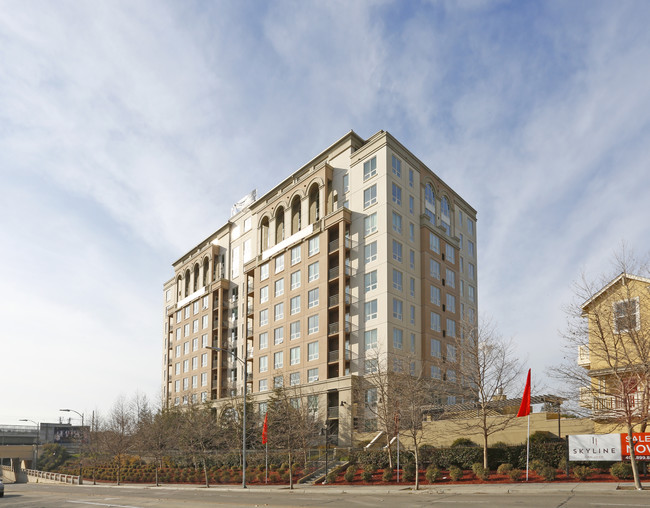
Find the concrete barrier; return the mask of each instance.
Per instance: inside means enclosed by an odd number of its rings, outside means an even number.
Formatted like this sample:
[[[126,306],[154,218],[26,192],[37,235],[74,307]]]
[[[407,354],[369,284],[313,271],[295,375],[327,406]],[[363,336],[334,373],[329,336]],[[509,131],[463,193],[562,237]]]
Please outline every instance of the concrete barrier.
[[[48,472],[29,469],[23,470],[25,474],[27,482],[42,483],[50,483],[79,484],[79,476]]]

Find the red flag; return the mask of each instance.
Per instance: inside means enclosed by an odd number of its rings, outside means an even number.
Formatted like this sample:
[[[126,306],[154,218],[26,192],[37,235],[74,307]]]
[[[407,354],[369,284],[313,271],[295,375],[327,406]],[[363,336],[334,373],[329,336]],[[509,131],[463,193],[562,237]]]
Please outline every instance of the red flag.
[[[528,416],[530,413],[531,386],[531,369],[529,369],[526,383],[519,410],[516,416],[519,417]]]
[[[262,444],[266,444],[267,442],[267,438],[268,430],[267,421],[268,413],[266,413],[265,416],[262,433]]]

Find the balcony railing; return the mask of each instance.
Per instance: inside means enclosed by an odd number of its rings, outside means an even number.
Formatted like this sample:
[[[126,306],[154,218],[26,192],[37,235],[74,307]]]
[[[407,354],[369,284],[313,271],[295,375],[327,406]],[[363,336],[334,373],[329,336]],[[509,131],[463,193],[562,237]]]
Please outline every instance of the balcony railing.
[[[335,351],[330,351],[328,354],[328,363],[331,363],[339,361],[339,350],[333,350]],[[350,350],[345,350],[345,354],[344,354],[346,362],[347,361],[349,361],[351,357]]]
[[[337,238],[337,239],[330,241],[328,247],[328,253],[330,253],[334,252],[340,248],[340,239]],[[350,249],[352,246],[352,242],[350,238],[346,237],[344,239],[344,245],[346,249]]]
[[[340,272],[340,268],[339,266],[335,266],[335,267],[330,268],[328,272],[328,276],[329,280],[335,279],[335,278],[339,277]],[[350,276],[352,274],[352,270],[351,266],[347,265],[345,265],[344,270],[344,272],[346,276]]]
[[[346,305],[350,305],[352,301],[352,297],[349,293],[345,293],[342,298],[340,294],[335,294],[331,295],[328,299],[328,305],[330,308],[339,305],[339,303],[342,299]]]
[[[335,323],[330,323],[328,326],[328,333],[329,335],[333,335],[338,333],[341,331],[341,327],[339,322],[333,322]],[[348,321],[344,321],[343,326],[344,324],[344,329],[346,333],[350,333],[352,328],[352,324]]]
[[[339,414],[339,407],[337,406],[327,407],[327,414],[328,418],[338,418]]]

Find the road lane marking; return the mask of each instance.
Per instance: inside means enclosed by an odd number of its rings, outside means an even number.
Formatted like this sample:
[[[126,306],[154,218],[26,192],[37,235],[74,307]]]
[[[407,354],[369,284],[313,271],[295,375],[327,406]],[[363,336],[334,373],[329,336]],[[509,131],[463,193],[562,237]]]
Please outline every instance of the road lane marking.
[[[101,506],[115,508],[143,508],[141,507],[134,506],[128,505],[122,505],[106,503],[102,503],[86,501],[79,501],[69,500],[66,502],[76,504],[84,504],[97,506]]]

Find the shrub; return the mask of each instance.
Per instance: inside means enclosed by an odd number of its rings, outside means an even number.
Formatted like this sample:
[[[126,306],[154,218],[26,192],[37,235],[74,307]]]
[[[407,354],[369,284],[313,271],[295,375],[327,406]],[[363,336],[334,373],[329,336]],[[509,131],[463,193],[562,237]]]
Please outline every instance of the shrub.
[[[554,467],[550,466],[543,466],[540,471],[535,471],[543,477],[545,481],[551,481],[555,480],[556,476],[556,470]]]
[[[519,469],[509,469],[507,473],[511,480],[516,482],[520,480],[523,474],[523,472]]]
[[[502,441],[498,441],[491,446],[492,448],[501,449],[506,449],[510,446],[508,444]]]
[[[530,435],[530,443],[539,443],[556,442],[562,440],[558,436],[549,431],[537,431]]]
[[[483,469],[483,464],[481,463],[475,462],[477,463],[473,463],[471,467],[472,471],[475,475],[477,475],[477,471],[479,471]]]
[[[633,473],[631,464],[620,462],[622,463],[617,463],[612,465],[610,469],[610,473],[614,478],[619,479],[630,479],[633,477]]]
[[[489,470],[484,468],[482,464],[478,463],[474,463],[472,467],[472,470],[477,478],[482,480],[484,481],[489,479]]]
[[[451,445],[452,449],[454,447],[477,447],[478,445],[470,439],[468,438],[456,438]]]
[[[327,475],[327,482],[328,484],[332,484],[336,483],[337,477],[338,476],[337,472],[333,470],[334,471],[330,471]]]
[[[558,469],[564,470],[565,471],[567,467],[567,462],[566,457],[563,457],[559,460],[558,465]]]
[[[415,467],[416,466],[407,464],[403,469],[403,477],[404,481],[410,482],[415,480],[416,470],[415,472]]]
[[[459,467],[455,466],[451,466],[449,469],[449,474],[452,480],[454,481],[458,481],[462,479],[463,477],[463,472]]]
[[[394,474],[393,469],[389,468],[385,468],[381,479],[385,482],[391,482],[393,479]]]
[[[344,475],[344,480],[347,482],[352,482],[356,473],[357,468],[355,467],[357,466],[349,466],[346,471]]]
[[[573,473],[574,477],[580,481],[584,481],[585,480],[591,475],[593,471],[587,466],[578,465],[573,468]]]
[[[374,464],[370,463],[364,464],[364,468],[363,466],[364,471],[371,473],[369,474],[373,474],[376,472],[377,468]]]
[[[509,473],[513,468],[512,464],[507,463],[503,463],[498,466],[497,471],[498,474],[509,474]]]
[[[425,475],[426,478],[429,483],[434,483],[440,479],[441,475],[441,471],[436,467],[432,465],[427,468]]]
[[[541,475],[541,473],[542,469],[546,467],[546,464],[542,461],[538,459],[534,459],[530,461],[529,465],[529,469]]]
[[[364,482],[369,483],[372,481],[372,474],[370,471],[363,469],[365,470],[361,473],[361,477]]]

